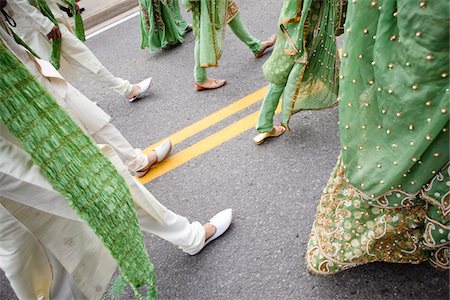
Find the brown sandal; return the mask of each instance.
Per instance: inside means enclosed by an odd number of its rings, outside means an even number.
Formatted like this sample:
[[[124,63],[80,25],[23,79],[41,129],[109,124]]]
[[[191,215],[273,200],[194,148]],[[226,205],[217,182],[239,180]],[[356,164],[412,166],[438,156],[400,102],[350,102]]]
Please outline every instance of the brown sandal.
[[[197,91],[208,90],[216,89],[221,87],[225,85],[226,84],[226,80],[214,79],[214,85],[213,85],[209,87],[202,86],[202,85],[196,82],[195,81],[195,86],[194,86]]]
[[[259,52],[255,54],[255,57],[258,58],[262,57],[267,49],[271,48],[274,44],[276,41],[277,37],[274,33],[268,40],[263,42],[262,44],[265,44]]]

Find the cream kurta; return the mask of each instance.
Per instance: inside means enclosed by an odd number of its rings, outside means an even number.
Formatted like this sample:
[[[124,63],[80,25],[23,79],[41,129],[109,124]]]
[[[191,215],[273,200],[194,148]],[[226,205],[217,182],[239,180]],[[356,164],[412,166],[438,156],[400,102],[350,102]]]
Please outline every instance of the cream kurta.
[[[18,25],[13,29],[15,33],[23,39],[42,59],[49,60],[50,54],[51,44],[47,36],[55,25],[36,8],[29,4],[29,0],[14,0],[7,3],[6,10]],[[98,73],[102,67],[101,63],[86,46],[73,35],[71,27],[67,20],[61,13],[56,1],[52,0],[45,0],[58,22],[63,39],[61,51],[61,64],[60,73],[67,79],[76,79],[80,68],[74,69],[74,65],[78,64],[94,74]]]
[[[40,295],[64,299],[78,298],[80,290],[89,299],[99,299],[104,292],[117,265],[96,236],[90,229],[72,210],[65,199],[55,190],[32,162],[30,156],[22,149],[17,141],[4,126],[0,126],[0,214],[0,266],[5,272],[18,296],[25,299],[36,298]],[[100,149],[113,163],[126,182],[136,205],[136,211],[141,227],[145,231],[155,234],[173,243],[188,253],[194,253],[203,247],[205,231],[199,222],[190,223],[187,219],[172,212],[159,203],[130,173],[111,146],[105,145]],[[0,26],[0,36],[11,50],[40,82],[48,89],[85,132],[93,134],[109,122],[108,115],[68,84],[48,62],[36,59],[15,42]],[[68,290],[64,286],[75,286]]]

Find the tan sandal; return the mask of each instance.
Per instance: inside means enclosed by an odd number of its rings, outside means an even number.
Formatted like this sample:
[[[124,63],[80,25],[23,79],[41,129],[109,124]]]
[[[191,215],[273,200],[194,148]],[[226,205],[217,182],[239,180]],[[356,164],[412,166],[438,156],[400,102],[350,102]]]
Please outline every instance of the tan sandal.
[[[200,83],[195,82],[195,88],[197,91],[208,90],[217,89],[225,85],[226,84],[226,80],[214,79],[214,85],[213,85],[209,87],[202,86]]]
[[[254,142],[258,145],[262,144],[267,138],[276,137],[277,137],[283,134],[286,130],[286,128],[280,125],[276,126],[275,126],[273,130],[270,132],[261,133],[256,136],[253,138]]]
[[[263,42],[264,46],[262,46],[262,48],[259,52],[255,54],[255,57],[258,58],[262,57],[267,49],[271,48],[275,43],[277,38],[277,37],[274,33],[268,40]]]

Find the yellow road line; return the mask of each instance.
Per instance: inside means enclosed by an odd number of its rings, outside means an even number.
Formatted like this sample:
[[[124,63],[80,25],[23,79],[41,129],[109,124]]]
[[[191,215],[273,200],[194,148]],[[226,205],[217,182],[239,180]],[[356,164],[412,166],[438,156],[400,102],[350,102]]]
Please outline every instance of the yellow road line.
[[[204,118],[181,130],[176,133],[169,136],[163,139],[170,139],[173,144],[177,144],[198,133],[209,127],[214,125],[218,123],[232,115],[261,100],[267,90],[267,86],[266,86],[241,99],[218,111]],[[144,153],[148,153],[153,150],[156,146],[164,140],[162,140],[154,144],[143,150]]]
[[[201,155],[226,142],[255,126],[259,112],[255,112],[243,118],[229,126],[207,137],[193,145],[177,153],[154,167],[147,175],[140,179],[141,184],[145,184],[159,177],[189,161]],[[279,105],[275,113],[279,113],[281,109],[281,105]]]
[[[254,112],[229,126],[205,138],[193,145],[175,154],[156,166],[145,176],[139,179],[143,185],[165,174],[191,160],[203,154],[228,141],[255,126],[258,116],[258,112]],[[232,115],[261,100],[266,92],[268,87],[266,86],[255,92],[214,113],[200,120],[172,135],[165,138],[171,140],[173,144],[177,144],[198,133],[218,123]],[[162,140],[145,149],[143,153],[148,153],[164,140]],[[281,112],[281,100],[275,114]],[[342,48],[338,49],[340,57],[342,57]]]

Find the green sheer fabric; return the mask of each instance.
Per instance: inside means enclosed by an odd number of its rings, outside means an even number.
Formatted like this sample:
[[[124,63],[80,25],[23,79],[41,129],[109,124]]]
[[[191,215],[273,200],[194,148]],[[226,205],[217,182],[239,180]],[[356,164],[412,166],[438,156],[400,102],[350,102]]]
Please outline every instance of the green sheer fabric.
[[[324,192],[318,207],[308,247],[307,264],[312,271],[321,274],[334,273],[356,265],[376,261],[419,263],[425,259],[438,268],[449,269],[450,203],[449,146],[449,84],[448,80],[449,64],[449,32],[448,21],[449,1],[378,0],[366,1],[350,1],[347,14],[345,42],[341,67],[339,97],[341,156]]]
[[[142,234],[136,216],[132,199],[126,183],[109,160],[103,156],[92,140],[86,135],[43,87],[0,41],[0,121],[8,127],[10,132],[18,138],[24,149],[28,152],[55,189],[63,195],[77,214],[88,224],[108,249],[117,262],[126,281],[130,284],[138,298],[142,298],[139,287],[148,286],[148,299],[156,299],[156,288],[154,270],[146,251]]]
[[[187,9],[192,10],[193,30],[195,35],[199,43],[199,54],[200,66],[204,68],[209,67],[217,67],[224,48],[223,42],[227,23],[227,12],[228,2],[234,3],[234,1],[220,0],[203,0],[195,1],[183,0],[183,3]]]
[[[291,115],[301,110],[314,109],[320,109],[334,106],[337,101],[337,92],[338,54],[335,41],[335,35],[341,11],[340,0],[284,0],[279,20],[279,28],[277,34],[277,39],[272,54],[263,67],[263,71],[266,78],[270,83],[279,87],[283,85],[281,123],[287,128]],[[276,109],[276,102],[271,109]],[[280,100],[278,95],[275,100]]]
[[[60,63],[61,49],[62,43],[61,39],[52,39],[51,46],[50,57],[50,61],[55,68],[58,69],[60,68]],[[30,0],[30,3],[35,6],[40,10],[42,14],[52,21],[57,28],[59,28],[58,22],[57,21],[48,5],[45,0]]]
[[[181,14],[178,0],[139,0],[140,8],[141,30],[142,40],[141,47],[142,49],[147,48],[152,52],[167,46],[179,43],[184,43],[184,38],[188,24],[183,18]]]

